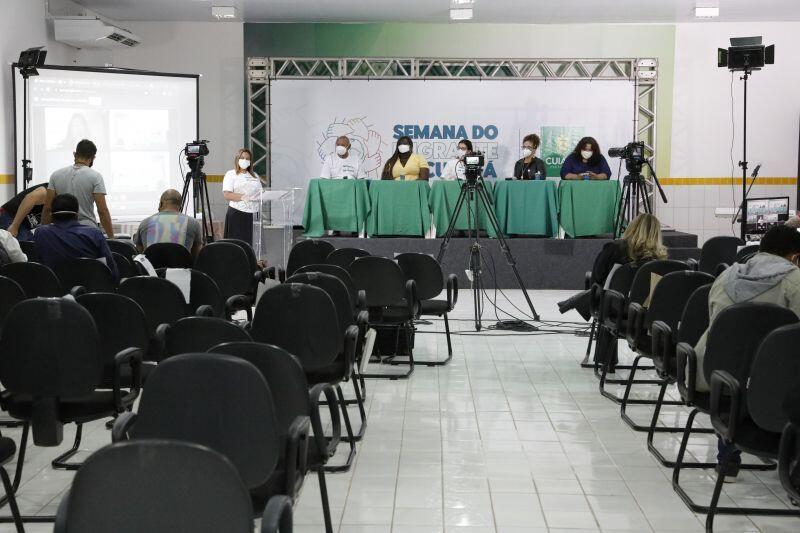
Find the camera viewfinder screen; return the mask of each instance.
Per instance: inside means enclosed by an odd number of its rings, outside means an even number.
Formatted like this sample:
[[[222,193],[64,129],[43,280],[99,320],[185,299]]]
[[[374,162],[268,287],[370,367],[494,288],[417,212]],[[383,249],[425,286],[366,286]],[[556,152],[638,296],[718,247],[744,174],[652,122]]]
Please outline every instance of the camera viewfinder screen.
[[[765,233],[772,227],[783,224],[788,220],[789,214],[789,197],[776,197],[774,198],[752,198],[747,200],[747,216],[746,233],[750,235],[760,235]]]

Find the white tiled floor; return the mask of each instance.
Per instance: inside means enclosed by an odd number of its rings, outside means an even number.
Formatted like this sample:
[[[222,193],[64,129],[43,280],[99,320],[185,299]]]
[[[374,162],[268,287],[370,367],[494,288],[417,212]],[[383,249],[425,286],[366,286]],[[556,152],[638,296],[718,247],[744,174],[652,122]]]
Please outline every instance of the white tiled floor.
[[[410,381],[371,380],[367,382],[369,421],[365,439],[359,446],[355,467],[348,473],[327,475],[332,513],[339,533],[486,533],[703,531],[704,516],[691,513],[674,493],[670,483],[671,470],[661,467],[646,450],[643,433],[635,433],[619,419],[619,407],[599,395],[593,373],[579,367],[587,339],[570,334],[475,333],[471,322],[472,296],[463,291],[452,324],[455,357],[448,367],[418,367]],[[53,513],[73,474],[51,470],[49,463],[58,451],[30,446],[19,498],[24,513]],[[774,472],[757,473],[743,472],[737,484],[726,485],[722,505],[782,506],[789,505]],[[714,531],[800,532],[799,519],[718,515]],[[322,532],[322,517],[316,476],[309,476],[295,511],[295,532]],[[440,358],[447,352],[442,321],[419,325],[415,353],[418,359]],[[576,320],[578,315],[559,316],[554,303],[570,294],[565,291],[532,291],[535,307],[546,320]],[[699,501],[710,499],[714,477],[707,471],[686,471],[681,479]],[[89,452],[109,442],[111,434],[99,423],[87,426],[83,447]],[[690,451],[695,458],[713,459],[716,449],[711,436],[701,435],[691,440]],[[664,424],[680,424],[687,416],[684,408],[665,409],[661,419]],[[675,456],[679,434],[657,436],[659,447]],[[637,406],[630,411],[639,423],[649,421],[649,408]],[[520,291],[507,291],[514,304],[524,305]],[[655,387],[640,386],[640,396],[654,396]],[[484,312],[485,325],[495,321],[491,307]],[[51,531],[51,527],[31,524],[27,531]],[[73,428],[65,428],[65,448],[73,435]],[[16,429],[3,432],[18,438]],[[623,347],[624,360],[630,355]]]

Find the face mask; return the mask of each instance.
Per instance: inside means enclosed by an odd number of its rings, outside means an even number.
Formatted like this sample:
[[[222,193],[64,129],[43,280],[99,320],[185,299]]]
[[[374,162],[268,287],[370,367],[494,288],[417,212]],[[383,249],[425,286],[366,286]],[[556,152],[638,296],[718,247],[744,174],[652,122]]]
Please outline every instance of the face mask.
[[[409,145],[405,144],[400,144],[399,146],[398,144],[398,149],[399,153],[404,154],[409,152],[411,148]]]
[[[463,158],[467,154],[467,150],[462,149],[458,149],[458,156],[459,158]]]
[[[593,152],[591,151],[582,150],[581,153],[582,158],[587,160],[591,158],[593,154]]]
[[[244,159],[239,159],[238,162],[240,168],[244,170],[248,169],[250,165],[250,160]]]
[[[527,158],[533,155],[533,151],[530,148],[524,147],[523,146],[522,153],[523,158]]]
[[[336,146],[336,151],[337,155],[342,156],[344,156],[347,152],[348,151],[347,147],[339,145],[340,146]]]

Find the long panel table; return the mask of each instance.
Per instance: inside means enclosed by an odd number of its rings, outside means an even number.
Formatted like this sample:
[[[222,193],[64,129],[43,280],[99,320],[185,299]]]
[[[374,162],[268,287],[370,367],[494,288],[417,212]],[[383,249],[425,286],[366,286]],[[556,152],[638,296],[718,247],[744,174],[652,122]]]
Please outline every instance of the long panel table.
[[[560,225],[568,237],[577,237],[609,234],[614,232],[614,226],[619,205],[620,191],[619,182],[615,180],[595,181],[562,180],[558,187]]]
[[[365,229],[367,218],[371,209],[368,186],[368,182],[364,180],[318,179],[311,179],[309,183],[302,223],[305,229],[305,235],[309,237],[321,237],[329,230],[360,233]]]
[[[369,191],[371,210],[367,220],[367,236],[417,236],[424,237],[429,231],[431,224],[429,201],[430,188],[427,181],[400,181],[376,180],[370,182]]]
[[[556,237],[558,233],[558,213],[556,199],[556,187],[553,181],[541,180],[531,181],[503,180],[496,183],[494,188],[495,200],[495,210],[502,233],[507,236],[514,235]]]
[[[452,180],[438,180],[432,182],[429,202],[437,237],[444,237],[452,219],[463,182]],[[473,197],[469,204],[465,200],[454,226],[454,230],[468,230],[471,220],[474,224],[476,208],[478,213],[477,224],[478,229],[486,230],[489,237],[497,237],[489,221],[489,217],[482,203]],[[489,181],[485,181],[486,189],[488,194],[489,202],[493,204],[493,184]]]

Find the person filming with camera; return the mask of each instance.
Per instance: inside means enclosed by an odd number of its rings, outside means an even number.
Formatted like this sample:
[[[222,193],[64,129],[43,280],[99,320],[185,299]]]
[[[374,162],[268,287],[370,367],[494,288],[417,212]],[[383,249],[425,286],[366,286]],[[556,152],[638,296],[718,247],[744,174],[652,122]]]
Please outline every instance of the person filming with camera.
[[[605,158],[602,154],[597,141],[592,137],[584,137],[578,143],[572,153],[567,156],[563,161],[560,173],[562,179],[573,180],[608,180],[611,176],[611,170]]]

